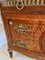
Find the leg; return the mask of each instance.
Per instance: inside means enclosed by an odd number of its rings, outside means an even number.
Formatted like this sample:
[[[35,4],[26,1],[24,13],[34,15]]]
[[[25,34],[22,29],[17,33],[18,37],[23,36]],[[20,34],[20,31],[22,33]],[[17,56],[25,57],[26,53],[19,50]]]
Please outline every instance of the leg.
[[[11,51],[10,50],[9,54],[12,59],[13,56],[13,52]]]
[[[13,51],[12,51],[8,49],[9,54],[12,59],[13,56]]]

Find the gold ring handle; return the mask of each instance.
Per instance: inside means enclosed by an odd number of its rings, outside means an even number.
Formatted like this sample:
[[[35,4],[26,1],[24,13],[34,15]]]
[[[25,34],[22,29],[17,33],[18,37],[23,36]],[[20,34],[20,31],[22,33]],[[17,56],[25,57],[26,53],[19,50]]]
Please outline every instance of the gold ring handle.
[[[16,6],[16,7],[18,10],[22,10],[24,7],[23,0],[18,0]]]

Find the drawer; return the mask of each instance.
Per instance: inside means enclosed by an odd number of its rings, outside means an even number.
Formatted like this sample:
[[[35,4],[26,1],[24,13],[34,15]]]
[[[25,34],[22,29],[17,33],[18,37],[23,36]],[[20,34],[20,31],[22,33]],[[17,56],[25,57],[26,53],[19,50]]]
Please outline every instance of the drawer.
[[[41,21],[39,22],[38,20],[37,23],[34,21],[34,23],[31,20],[27,20],[27,21],[26,20],[12,19],[12,20],[9,20],[9,26],[10,26],[11,32],[12,33],[12,38],[13,40],[12,43],[13,43],[13,46],[15,48],[15,46],[18,46],[22,48],[25,48],[25,49],[32,50],[32,51],[37,51],[37,52],[45,52],[45,22],[44,21]],[[30,23],[29,22],[30,21]],[[28,23],[27,23],[28,22]]]
[[[45,6],[29,6],[25,7],[21,10],[19,10],[14,6],[8,6],[10,7],[6,6],[8,7],[2,7],[2,11],[8,13],[14,13],[18,14],[16,13],[21,14],[37,14],[37,15],[41,14],[45,14]]]

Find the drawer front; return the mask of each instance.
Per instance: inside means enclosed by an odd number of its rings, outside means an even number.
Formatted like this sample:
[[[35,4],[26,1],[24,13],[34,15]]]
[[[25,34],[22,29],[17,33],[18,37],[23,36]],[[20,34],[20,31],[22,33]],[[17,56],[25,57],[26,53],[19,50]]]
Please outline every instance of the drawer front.
[[[21,14],[38,14],[36,15],[42,14],[40,15],[45,14],[45,6],[31,6],[25,7],[21,10],[19,10],[15,7],[9,7],[11,6],[7,7],[3,7],[2,9],[2,12],[6,13],[4,12],[9,13],[14,13],[18,14],[16,13]]]
[[[13,13],[11,12],[20,13],[25,13],[38,14],[45,14],[45,1],[43,0],[16,0],[12,1],[12,0],[11,1],[5,0],[7,1],[1,1],[2,5],[1,3],[2,7],[2,10],[6,12],[10,12]],[[14,4],[14,2],[15,2],[15,3]]]
[[[12,37],[13,41],[12,41],[14,49],[16,45],[17,46],[30,50],[40,52],[45,52],[45,21],[39,21],[39,19],[36,21],[35,22],[36,19],[32,21],[33,20],[24,20],[12,19],[13,20],[9,20],[10,28],[12,33]]]

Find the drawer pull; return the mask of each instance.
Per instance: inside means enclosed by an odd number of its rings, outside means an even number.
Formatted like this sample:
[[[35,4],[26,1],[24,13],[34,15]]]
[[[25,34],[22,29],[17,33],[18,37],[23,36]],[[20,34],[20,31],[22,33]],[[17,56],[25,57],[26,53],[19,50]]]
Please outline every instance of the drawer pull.
[[[15,28],[14,28],[16,32],[29,32],[28,26],[27,28],[26,26],[22,24],[18,24],[18,26],[17,24]]]
[[[16,7],[18,10],[22,10],[24,7],[23,0],[18,0],[16,6]]]
[[[22,47],[22,48],[26,48],[27,46],[27,45],[24,41],[18,40],[15,42],[16,45]]]

